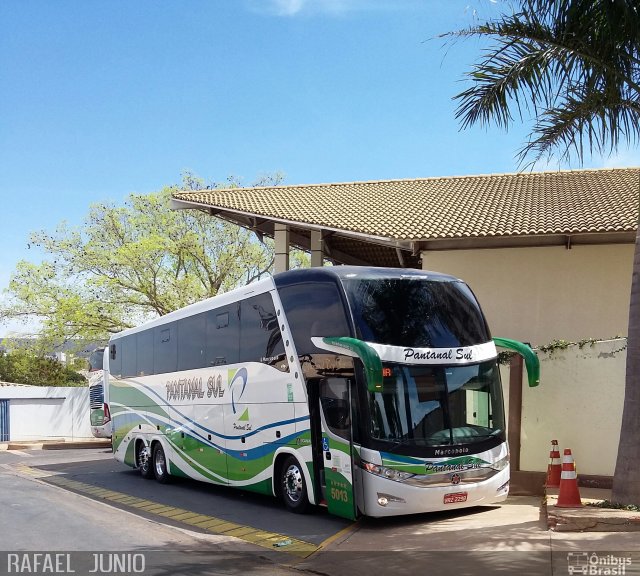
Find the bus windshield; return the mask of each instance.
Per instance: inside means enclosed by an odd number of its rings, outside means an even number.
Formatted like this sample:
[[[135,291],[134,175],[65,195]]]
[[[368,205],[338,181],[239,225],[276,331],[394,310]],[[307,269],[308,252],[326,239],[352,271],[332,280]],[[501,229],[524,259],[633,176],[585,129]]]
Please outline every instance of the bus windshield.
[[[100,371],[98,370],[103,370],[103,362],[104,348],[98,348],[92,352],[90,356],[88,361],[89,365],[89,372]]]
[[[505,427],[499,372],[496,359],[481,364],[462,366],[413,366],[385,364],[383,388],[381,392],[368,393],[370,417],[370,436],[373,440],[382,441],[389,445],[379,447],[388,452],[403,452],[402,447],[432,447],[482,443],[491,439],[504,441]]]
[[[358,338],[366,342],[409,347],[457,347],[489,342],[490,334],[474,295],[464,283],[457,281],[438,281],[423,277],[390,278],[359,277],[355,278],[343,278],[343,282],[354,320]]]

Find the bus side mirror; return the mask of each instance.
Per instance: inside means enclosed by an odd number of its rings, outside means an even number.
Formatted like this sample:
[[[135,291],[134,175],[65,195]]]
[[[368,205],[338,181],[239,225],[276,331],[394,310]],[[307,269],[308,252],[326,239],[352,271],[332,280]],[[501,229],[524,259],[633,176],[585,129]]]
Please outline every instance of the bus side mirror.
[[[347,350],[355,354],[363,362],[367,385],[367,389],[371,392],[382,392],[383,388],[383,382],[382,363],[376,350],[364,342],[355,338],[347,337],[325,337],[321,340],[326,344]]]
[[[540,364],[537,355],[529,345],[515,340],[504,338],[497,338],[492,338],[497,346],[512,350],[519,354],[524,358],[527,374],[529,387],[535,387],[539,385],[540,381]]]

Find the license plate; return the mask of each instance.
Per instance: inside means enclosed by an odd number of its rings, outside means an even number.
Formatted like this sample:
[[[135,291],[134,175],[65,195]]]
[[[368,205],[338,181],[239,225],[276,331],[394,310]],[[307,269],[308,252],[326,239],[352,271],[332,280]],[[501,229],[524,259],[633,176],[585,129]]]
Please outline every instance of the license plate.
[[[455,493],[444,494],[444,504],[459,503],[466,502],[468,494],[465,492],[459,492]]]

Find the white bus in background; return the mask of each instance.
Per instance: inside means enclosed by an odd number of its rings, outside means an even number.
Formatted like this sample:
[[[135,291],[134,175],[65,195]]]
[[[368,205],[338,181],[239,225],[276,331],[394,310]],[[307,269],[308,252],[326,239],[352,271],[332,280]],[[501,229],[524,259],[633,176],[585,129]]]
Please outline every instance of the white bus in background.
[[[107,397],[107,388],[105,385],[105,373],[103,367],[106,352],[105,348],[99,348],[92,353],[89,359],[89,374],[88,379],[90,407],[90,423],[92,435],[97,438],[111,438],[111,419]]]
[[[310,504],[327,506],[330,512],[347,518],[409,514],[500,502],[508,496],[509,460],[496,347],[474,295],[462,281],[442,274],[417,270],[350,267],[324,267],[286,272],[188,307],[111,337],[106,361],[115,458],[140,470],[141,476],[166,482],[174,475],[279,496],[291,511],[304,512]],[[537,359],[529,348],[517,342],[496,339],[502,346],[515,348],[526,357],[531,386],[537,383]]]

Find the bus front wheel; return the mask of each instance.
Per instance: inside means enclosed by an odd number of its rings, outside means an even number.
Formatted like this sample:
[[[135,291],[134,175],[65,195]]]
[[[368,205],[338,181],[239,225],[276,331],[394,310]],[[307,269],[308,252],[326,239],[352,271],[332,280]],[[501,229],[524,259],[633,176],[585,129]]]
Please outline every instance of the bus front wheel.
[[[287,509],[295,513],[305,513],[308,509],[309,503],[306,485],[302,469],[297,459],[293,456],[289,456],[281,469],[281,474],[280,483],[282,498]]]
[[[153,471],[157,481],[163,484],[167,483],[170,479],[170,475],[168,470],[166,457],[161,444],[157,443],[154,447],[153,452]]]
[[[153,472],[151,464],[151,460],[150,456],[149,449],[143,441],[139,441],[136,452],[137,466],[139,470],[142,477],[146,479],[150,479],[153,478]]]

